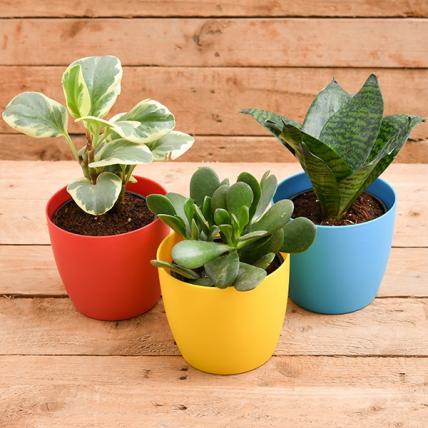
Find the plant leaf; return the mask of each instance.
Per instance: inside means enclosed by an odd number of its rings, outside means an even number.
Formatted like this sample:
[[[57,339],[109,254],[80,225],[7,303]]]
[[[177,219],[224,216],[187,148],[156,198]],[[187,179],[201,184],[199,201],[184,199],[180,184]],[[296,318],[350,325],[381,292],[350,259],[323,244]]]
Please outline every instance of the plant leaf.
[[[172,113],[163,105],[156,100],[147,99],[140,102],[136,105],[127,113],[121,113],[116,115],[110,119],[120,130],[119,135],[129,141],[140,144],[142,143],[146,144],[153,143],[172,131],[175,126],[175,119]],[[177,138],[175,133],[173,138]],[[189,144],[188,139],[186,144]]]
[[[88,214],[95,215],[101,215],[110,210],[116,202],[119,196],[122,186],[122,181],[118,176],[110,172],[102,172],[97,178],[96,184],[92,184],[87,178],[82,178],[71,183],[67,187],[68,192],[79,207]]]
[[[345,91],[342,88],[335,80],[332,80],[328,86],[319,93],[312,103],[307,113],[303,124],[302,131],[311,136],[318,139],[323,128],[329,118],[351,99],[351,96]]]
[[[261,195],[256,209],[252,220],[257,220],[266,210],[271,203],[277,187],[277,180],[276,176],[271,174],[268,170],[263,176],[260,183],[261,191]]]
[[[275,253],[267,253],[255,262],[253,265],[262,269],[266,270],[272,263],[275,258]]]
[[[153,155],[153,159],[156,161],[161,161],[174,160],[178,158],[186,152],[191,148],[194,142],[194,138],[189,135],[182,132],[176,131],[172,131],[167,134],[156,141],[149,143],[149,147]]]
[[[289,220],[293,212],[294,206],[292,200],[285,199],[277,202],[269,208],[266,212],[258,221],[254,223],[249,226],[248,231],[265,231],[272,232],[279,228],[283,227]]]
[[[313,242],[315,238],[316,234],[316,228],[314,224],[308,219],[304,217],[299,217],[290,221],[283,227],[284,233],[284,241],[282,246],[281,251],[288,253],[297,253],[302,252],[309,248]]]
[[[264,280],[267,275],[265,270],[255,266],[240,262],[239,267],[239,272],[234,284],[235,288],[239,291],[248,291],[254,289],[260,282]]]
[[[217,257],[204,265],[204,268],[207,275],[217,288],[225,288],[230,285],[234,282],[238,274],[239,270],[239,259],[238,255],[236,251],[229,252],[230,253]]]
[[[177,193],[169,192],[166,196],[169,200],[173,206],[177,215],[182,219],[186,226],[186,230],[189,225],[189,232],[190,230],[190,223],[185,212],[185,205],[188,200],[187,198]]]
[[[164,214],[173,216],[177,215],[176,211],[168,196],[163,195],[159,194],[150,194],[146,198],[147,205],[151,212],[155,214],[155,215]]]
[[[254,264],[258,260],[266,254],[271,253],[275,253],[279,252],[283,243],[284,239],[284,234],[283,227],[274,231],[270,236],[261,239],[252,243],[252,245],[246,247],[239,250],[240,260],[250,264]]]
[[[91,108],[91,97],[83,75],[81,64],[75,63],[69,66],[65,71],[62,77],[62,85],[67,107],[71,115],[76,118],[89,115]]]
[[[214,221],[216,224],[217,225],[226,224],[230,224],[231,221],[229,213],[224,209],[222,208],[217,208],[214,213]]]
[[[226,196],[229,186],[229,184],[221,184],[214,192],[212,196],[211,203],[211,207],[214,213],[217,209],[226,209],[227,207]]]
[[[259,183],[255,177],[251,174],[247,172],[242,172],[238,177],[237,181],[239,182],[243,182],[249,185],[253,193],[253,201],[249,211],[249,218],[251,219],[253,216],[257,208],[261,195],[261,188]]]
[[[213,242],[192,240],[186,240],[178,243],[173,247],[172,256],[175,263],[189,269],[195,269],[200,267],[217,257],[231,250],[232,248],[225,244]]]
[[[85,114],[91,116],[104,117],[109,111],[115,102],[121,90],[121,81],[123,72],[120,60],[116,57],[108,55],[106,56],[95,56],[83,58],[71,63],[63,75],[68,74],[76,65],[80,65],[83,78],[90,96],[90,111]]]
[[[67,112],[65,107],[59,103],[41,93],[35,92],[25,92],[18,95],[11,100],[6,107],[2,115],[5,122],[10,126],[20,132],[36,138],[57,137],[67,134]]]
[[[111,165],[133,165],[150,163],[152,160],[152,155],[149,149],[144,145],[140,145],[121,140],[116,141],[104,144],[102,148],[95,153],[95,161],[88,165],[93,168],[103,167]]]
[[[180,217],[164,214],[159,214],[158,217],[160,220],[166,224],[177,233],[182,236],[182,237],[187,238],[186,229],[185,223],[183,221]]]
[[[350,166],[355,170],[364,164],[370,153],[380,129],[383,113],[383,100],[376,76],[372,73],[357,94],[353,96],[351,100],[340,108],[338,112],[331,116],[325,125],[320,135],[320,140],[332,148],[343,157]]]
[[[197,280],[200,279],[200,275],[195,272],[189,269],[187,269],[178,265],[174,263],[171,263],[159,260],[152,260],[151,263],[152,265],[160,268],[164,268],[169,269],[185,278],[193,280]]]
[[[226,199],[227,209],[229,213],[238,216],[240,212],[241,206],[247,206],[248,208],[252,205],[253,199],[253,193],[250,186],[243,182],[236,182],[228,188],[226,195]]]
[[[220,185],[220,181],[217,175],[214,170],[208,167],[199,167],[191,177],[190,186],[190,196],[195,202],[198,206],[202,206],[205,196],[212,196],[214,192]]]

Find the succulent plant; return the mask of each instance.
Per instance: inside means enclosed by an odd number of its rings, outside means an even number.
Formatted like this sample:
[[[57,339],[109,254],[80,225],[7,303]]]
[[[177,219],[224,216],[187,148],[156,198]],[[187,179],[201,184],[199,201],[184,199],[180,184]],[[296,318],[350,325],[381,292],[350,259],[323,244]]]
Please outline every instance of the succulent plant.
[[[201,167],[193,175],[190,182],[190,199],[175,193],[165,195],[151,195],[147,197],[148,208],[176,232],[184,238],[172,248],[172,263],[155,260],[154,264],[160,267],[166,267],[191,283],[222,288],[234,285],[237,290],[244,291],[254,289],[267,275],[266,269],[270,266],[278,252],[294,253],[305,251],[312,243],[315,237],[315,227],[311,221],[303,217],[292,219],[293,203],[289,200],[283,200],[270,206],[277,184],[277,178],[266,171],[260,182],[248,172],[241,173],[235,183],[230,185],[228,179],[221,181],[215,172],[210,167]]]
[[[383,117],[384,106],[382,94],[376,76],[371,74],[358,93],[353,96],[349,94],[334,80],[317,95],[309,109],[302,125],[281,115],[255,108],[245,109],[241,112],[251,115],[263,126],[269,130],[298,160],[312,182],[313,189],[320,203],[322,214],[325,219],[341,219],[359,195],[383,172],[394,159],[406,141],[413,127],[424,120],[419,117],[400,114]]]
[[[6,123],[20,132],[36,138],[53,137],[64,137],[74,157],[79,162],[84,176],[69,184],[67,189],[73,199],[82,210],[93,215],[102,215],[123,199],[126,184],[133,179],[132,174],[136,165],[149,163],[153,161],[175,159],[191,147],[194,139],[186,134],[173,130],[175,126],[175,118],[167,108],[155,100],[147,99],[136,104],[129,112],[117,114],[109,119],[105,118],[121,92],[122,67],[119,59],[113,56],[98,56],[79,59],[71,64],[65,71],[61,79],[67,107],[39,92],[25,92],[16,96],[8,103],[2,116]],[[70,115],[83,126],[87,139],[86,145],[78,151],[67,130],[68,119],[67,108]]]

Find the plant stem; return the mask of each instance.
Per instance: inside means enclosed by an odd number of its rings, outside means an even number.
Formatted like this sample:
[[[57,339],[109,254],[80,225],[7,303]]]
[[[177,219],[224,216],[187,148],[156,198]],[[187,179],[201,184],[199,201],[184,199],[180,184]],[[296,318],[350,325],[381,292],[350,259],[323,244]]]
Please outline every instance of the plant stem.
[[[75,160],[79,161],[78,152],[76,147],[68,133],[64,133],[66,134],[63,134],[65,139],[67,142]]]
[[[96,184],[97,175],[95,169],[88,166],[94,161],[94,146],[92,143],[92,138],[91,134],[88,132],[86,133],[87,141],[86,147],[87,155],[87,166],[92,184]]]

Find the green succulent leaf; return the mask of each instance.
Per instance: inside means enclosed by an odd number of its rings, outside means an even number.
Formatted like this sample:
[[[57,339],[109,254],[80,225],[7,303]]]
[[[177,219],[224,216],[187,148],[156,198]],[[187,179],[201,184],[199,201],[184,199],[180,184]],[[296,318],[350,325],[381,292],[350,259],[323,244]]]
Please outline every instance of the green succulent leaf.
[[[219,208],[224,209],[228,208],[227,207],[226,196],[229,186],[229,184],[221,184],[214,192],[212,196],[211,203],[211,207],[214,212]]]
[[[332,80],[329,85],[320,92],[312,103],[307,113],[301,130],[315,138],[319,138],[321,132],[328,119],[350,100],[351,96],[334,80]]]
[[[234,240],[234,232],[233,228],[231,224],[220,224],[219,227],[220,231],[222,235],[222,239],[224,242],[225,240],[228,245],[232,245],[232,244]]]
[[[254,245],[254,242],[266,237],[271,236],[271,233],[266,231],[253,231],[255,232],[250,232],[246,234],[239,237],[237,246],[240,250],[241,249],[245,247]]]
[[[198,226],[194,218],[193,218],[191,222],[190,229],[191,230],[190,235],[190,239],[194,240],[198,240],[200,236],[200,231]]]
[[[218,225],[226,224],[230,224],[231,220],[229,213],[225,209],[219,208],[217,208],[214,213],[214,222]]]
[[[116,141],[104,144],[100,150],[95,153],[95,161],[89,164],[90,167],[97,168],[113,165],[129,165],[146,164],[152,162],[152,155],[149,149],[144,145],[140,145],[125,141],[118,140]]]
[[[275,253],[268,253],[264,255],[253,264],[255,266],[265,270],[270,266],[275,258]]]
[[[271,253],[275,253],[279,252],[284,241],[284,231],[282,227],[273,232],[271,235],[256,241],[252,243],[252,245],[239,249],[240,260],[250,264],[254,264],[258,260],[266,254]]]
[[[166,195],[166,196],[169,200],[174,208],[175,211],[178,216],[183,220],[186,225],[186,226],[191,224],[190,223],[185,212],[185,205],[188,200],[188,199],[181,195],[180,194],[171,192]]]
[[[279,228],[283,227],[289,220],[293,212],[294,206],[292,201],[286,199],[277,202],[269,208],[263,216],[256,222],[249,226],[248,231],[265,231],[272,232]]]
[[[190,225],[195,214],[195,205],[194,201],[190,198],[188,198],[185,203],[184,206],[184,210],[187,220],[188,224]]]
[[[179,217],[175,215],[159,214],[158,217],[160,220],[166,224],[177,233],[183,237],[187,239],[187,235],[186,226],[183,220]]]
[[[151,212],[155,214],[155,215],[164,214],[172,216],[176,216],[177,214],[175,209],[168,195],[154,194],[146,196],[147,205]]]
[[[316,235],[316,227],[310,220],[304,217],[299,217],[289,221],[284,227],[284,240],[281,249],[282,252],[291,253],[297,253],[305,251],[312,245]]]
[[[89,115],[91,108],[91,97],[83,75],[81,64],[75,63],[67,68],[62,77],[62,84],[68,110],[73,117],[77,118]]]
[[[194,138],[191,136],[182,132],[176,131],[171,131],[156,141],[149,143],[149,147],[152,153],[154,161],[163,161],[174,160],[178,158],[186,152],[191,148],[194,142]]]
[[[217,287],[221,288],[225,288],[231,285],[235,280],[238,274],[239,270],[239,259],[238,255],[236,251],[231,252],[217,257],[204,265],[205,272],[212,283]]]
[[[201,267],[217,257],[233,249],[228,245],[214,242],[190,240],[186,240],[178,243],[173,247],[172,256],[175,263],[188,269],[195,269]]]
[[[370,153],[380,129],[383,113],[383,99],[376,76],[372,73],[358,93],[352,97],[352,99],[341,107],[338,112],[331,116],[325,125],[320,135],[320,140],[331,147],[344,158],[349,165],[355,170],[364,164]]]
[[[127,113],[120,113],[114,116],[111,120],[119,129],[118,134],[123,138],[134,143],[145,144],[153,143],[155,149],[160,154],[162,150],[162,145],[157,141],[172,131],[175,126],[175,119],[172,113],[164,105],[154,100],[148,99],[140,102]],[[163,148],[167,147],[171,148],[171,145],[175,138],[176,144],[174,150],[177,150],[177,146],[180,145],[180,150],[184,144],[191,145],[189,138],[184,142],[185,137],[181,135],[173,134],[170,139],[162,140]]]
[[[214,170],[208,167],[201,167],[196,170],[196,172],[192,175],[190,183],[190,197],[195,201],[198,206],[202,206],[205,196],[212,196],[215,191],[220,185],[220,181],[217,175]]]
[[[236,289],[239,291],[249,291],[255,288],[260,282],[264,280],[267,275],[265,270],[255,266],[240,262],[239,267],[239,272],[234,284]]]
[[[106,56],[93,56],[80,59],[72,63],[66,70],[63,76],[63,85],[65,95],[70,112],[75,117],[79,117],[85,115],[104,117],[109,111],[115,102],[121,90],[121,81],[123,72],[120,60],[116,57],[108,55]],[[87,110],[88,103],[87,98],[87,93],[89,93],[90,101],[90,111]],[[80,72],[77,70],[80,65]]]
[[[227,209],[229,213],[238,216],[240,212],[241,206],[247,206],[248,208],[252,205],[253,199],[253,193],[250,186],[243,182],[236,182],[228,188],[226,195],[226,199]]]
[[[247,172],[242,172],[238,177],[237,181],[239,182],[243,182],[250,186],[251,189],[253,194],[253,201],[250,208],[249,213],[249,217],[252,218],[257,208],[261,195],[261,188],[259,183],[255,177],[251,174]]]
[[[213,287],[215,286],[213,282],[207,277],[203,277],[198,279],[190,281],[191,284],[197,285],[209,287]]]
[[[259,201],[253,217],[253,221],[254,220],[258,219],[266,210],[270,205],[277,188],[277,179],[275,175],[272,175],[268,170],[263,176],[260,183],[261,193]]]
[[[82,178],[75,181],[67,186],[67,190],[73,199],[80,208],[87,213],[93,215],[101,215],[110,210],[116,202],[119,196],[122,186],[122,180],[116,175],[110,172],[103,172],[97,177],[96,184],[92,184],[87,178]]]
[[[169,269],[185,278],[192,280],[199,280],[200,278],[199,274],[190,269],[187,269],[174,263],[165,262],[165,261],[156,260],[152,260],[151,263],[153,265],[160,268],[164,268]]]
[[[67,134],[67,115],[66,108],[59,103],[41,93],[35,92],[24,92],[13,98],[7,105],[2,115],[5,122],[11,127],[24,134],[37,138],[55,137],[62,136]]]
[[[208,222],[210,224],[214,223],[213,222],[213,215],[211,207],[211,202],[212,198],[208,196],[207,195],[204,199],[202,206],[202,212],[204,216],[204,217]]]

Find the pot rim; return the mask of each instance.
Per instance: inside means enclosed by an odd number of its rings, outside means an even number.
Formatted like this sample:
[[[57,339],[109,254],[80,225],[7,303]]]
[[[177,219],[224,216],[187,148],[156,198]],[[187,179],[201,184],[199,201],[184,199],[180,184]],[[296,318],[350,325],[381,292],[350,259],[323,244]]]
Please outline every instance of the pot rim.
[[[378,177],[371,185],[379,181],[388,188],[392,192],[394,199],[392,205],[380,216],[374,219],[361,223],[349,225],[315,225],[317,229],[327,230],[332,229],[340,230],[344,229],[348,229],[362,227],[365,225],[372,224],[383,219],[383,217],[392,211],[396,207],[397,197],[394,187],[387,181]],[[276,191],[288,181],[299,176],[308,175],[304,172],[300,172],[290,176],[283,180],[277,185],[277,189]],[[304,192],[313,189],[313,186],[309,188],[301,191]],[[378,200],[379,198],[384,205],[386,205],[383,200],[379,197],[374,195]],[[300,192],[289,198],[291,198],[302,192]]]
[[[155,216],[155,219],[148,224],[137,229],[131,231],[118,234],[110,235],[83,235],[71,232],[61,228],[54,223],[49,215],[48,210],[50,204],[53,198],[64,191],[68,193],[67,190],[67,186],[64,186],[54,193],[47,201],[45,209],[45,213],[49,226],[61,233],[84,239],[95,239],[99,240],[118,237],[123,237],[132,235],[146,229],[153,227],[160,222],[160,219]],[[141,180],[147,182],[155,184],[160,187],[165,194],[167,193],[166,189],[158,182],[148,178],[142,176],[134,175],[135,178],[139,181]],[[72,199],[71,197],[64,202],[65,203]],[[59,205],[55,210],[55,212],[59,207]]]
[[[231,289],[239,293],[244,293],[246,294],[256,292],[259,287],[263,285],[267,279],[279,274],[285,269],[290,259],[290,255],[287,253],[279,252],[283,258],[283,263],[274,271],[266,276],[254,289],[244,292],[236,290],[233,286],[227,287],[223,289],[216,287],[210,287],[192,284],[181,280],[171,275],[170,270],[164,267],[157,267],[157,269],[161,269],[165,271],[172,279],[177,281],[192,289],[204,290],[207,292],[221,292],[226,291]],[[178,236],[176,232],[173,231],[163,239],[159,245],[156,254],[156,258],[160,260],[160,256],[161,250],[165,244],[167,240],[171,239],[175,236]]]

